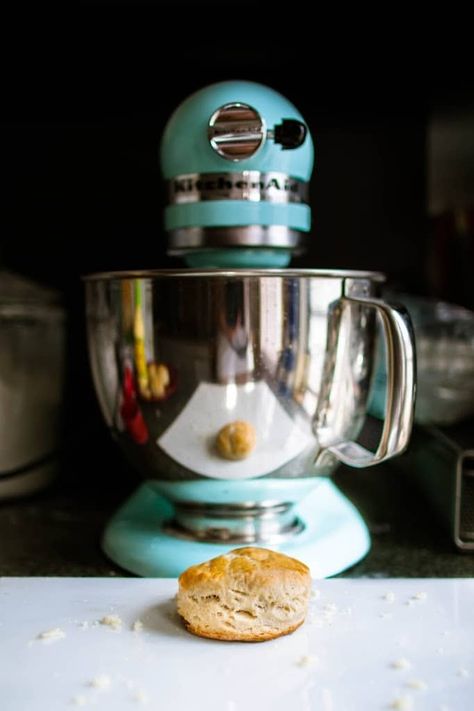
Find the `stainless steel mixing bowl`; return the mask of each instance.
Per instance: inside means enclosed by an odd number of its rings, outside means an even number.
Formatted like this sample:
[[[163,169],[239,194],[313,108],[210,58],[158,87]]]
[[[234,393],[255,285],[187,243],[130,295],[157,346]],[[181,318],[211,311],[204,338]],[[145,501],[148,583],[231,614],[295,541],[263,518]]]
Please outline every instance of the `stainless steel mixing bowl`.
[[[312,270],[253,270],[223,271],[166,270],[160,271],[97,274],[86,278],[87,317],[90,357],[96,390],[105,420],[136,469],[174,504],[176,514],[169,531],[205,540],[266,541],[288,536],[299,529],[292,506],[317,484],[319,475],[330,475],[339,460],[357,468],[372,465],[399,454],[407,445],[412,425],[414,401],[414,344],[409,317],[403,308],[389,305],[377,298],[383,276],[377,273]],[[385,422],[377,452],[371,453],[355,442],[363,424],[372,376],[377,313],[385,334],[388,374]],[[223,458],[215,448],[215,437],[222,426],[237,420],[249,422],[256,430],[256,446],[247,458],[236,462]]]

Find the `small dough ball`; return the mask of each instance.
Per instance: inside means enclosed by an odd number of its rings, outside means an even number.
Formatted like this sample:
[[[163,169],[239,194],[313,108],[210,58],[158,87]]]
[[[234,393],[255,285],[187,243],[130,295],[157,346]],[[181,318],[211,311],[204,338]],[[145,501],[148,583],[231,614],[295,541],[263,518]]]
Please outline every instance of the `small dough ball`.
[[[216,443],[217,450],[222,457],[231,460],[241,460],[247,458],[256,446],[256,431],[252,424],[246,421],[234,421],[224,426],[217,434]]]
[[[178,581],[177,609],[189,631],[199,636],[221,640],[254,642],[268,640],[291,633],[304,622],[307,611],[311,587],[311,580],[309,568],[298,560],[277,552],[262,548],[248,547],[237,549],[206,562],[191,567],[181,574]]]

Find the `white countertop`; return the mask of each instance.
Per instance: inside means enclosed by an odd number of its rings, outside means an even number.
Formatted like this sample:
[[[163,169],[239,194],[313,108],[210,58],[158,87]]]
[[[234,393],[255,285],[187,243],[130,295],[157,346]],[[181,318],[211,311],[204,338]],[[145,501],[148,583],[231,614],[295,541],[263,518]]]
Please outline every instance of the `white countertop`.
[[[437,711],[469,711],[474,708],[474,580],[335,579],[315,582],[308,620],[294,635],[259,644],[218,642],[194,637],[185,631],[175,613],[176,581],[167,579],[77,578],[4,578],[0,582],[0,711],[52,711],[92,706],[113,711],[137,708],[177,711],[367,711],[392,708]],[[123,621],[119,631],[96,621],[114,613]],[[55,640],[40,641],[38,634],[58,627],[66,636]],[[143,621],[143,631],[131,630],[136,619]]]

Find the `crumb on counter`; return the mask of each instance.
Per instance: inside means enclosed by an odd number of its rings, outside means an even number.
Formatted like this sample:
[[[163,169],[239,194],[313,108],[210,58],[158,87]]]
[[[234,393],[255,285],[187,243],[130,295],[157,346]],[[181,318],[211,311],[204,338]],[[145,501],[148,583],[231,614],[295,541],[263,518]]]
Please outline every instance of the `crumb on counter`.
[[[111,687],[111,678],[105,674],[101,674],[96,676],[90,681],[89,686],[99,690],[105,690]]]
[[[427,593],[425,592],[419,592],[412,596],[413,601],[414,600],[419,601],[425,601],[427,598]]]
[[[83,695],[75,695],[72,699],[72,704],[76,705],[77,706],[85,706],[87,703],[87,698]]]
[[[426,690],[427,688],[427,683],[420,679],[413,679],[408,681],[407,680],[406,686],[412,689],[417,690]]]
[[[315,665],[318,661],[318,657],[317,657],[313,655],[303,655],[296,663],[298,667],[304,668],[309,667]]]
[[[144,627],[143,623],[140,619],[136,619],[138,620],[135,620],[132,626],[132,630],[135,632],[140,632],[142,631]]]
[[[147,704],[148,702],[148,697],[146,693],[142,690],[137,690],[133,697],[134,700],[138,702],[143,704]]]
[[[390,666],[394,669],[401,670],[410,668],[411,664],[410,663],[406,658],[402,657],[393,661],[392,662]]]
[[[109,614],[100,619],[100,624],[106,626],[110,627],[116,631],[120,631],[122,627],[123,621],[118,615],[114,614]]]
[[[314,600],[315,600],[319,599],[321,595],[320,591],[316,589],[312,589],[310,595],[310,597]]]
[[[411,711],[414,707],[413,701],[412,697],[406,695],[402,695],[402,696],[395,698],[391,704],[389,708],[393,709],[397,711]]]
[[[57,627],[42,632],[38,634],[37,639],[46,642],[52,642],[57,641],[66,637],[66,633],[61,628]]]
[[[383,599],[387,602],[392,603],[395,601],[396,597],[394,593],[390,591],[389,590],[383,597]]]

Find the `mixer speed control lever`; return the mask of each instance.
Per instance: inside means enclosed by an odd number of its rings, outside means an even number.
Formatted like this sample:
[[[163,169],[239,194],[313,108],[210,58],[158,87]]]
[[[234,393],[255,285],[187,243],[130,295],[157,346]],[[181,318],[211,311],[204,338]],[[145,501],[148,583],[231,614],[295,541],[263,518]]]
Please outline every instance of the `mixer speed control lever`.
[[[307,128],[304,123],[295,119],[283,119],[281,124],[275,126],[273,131],[267,131],[267,137],[273,137],[274,142],[281,145],[283,150],[288,149],[295,149],[299,147],[304,143],[307,133]]]

